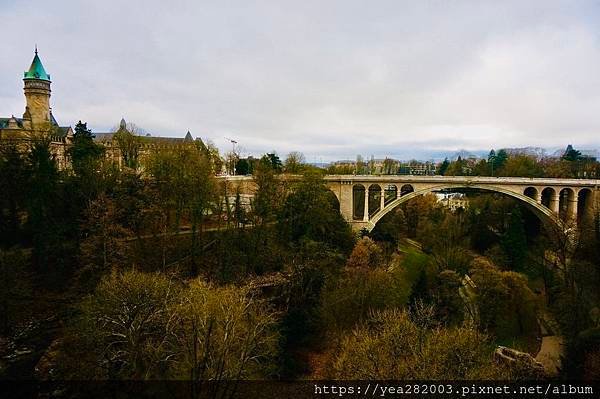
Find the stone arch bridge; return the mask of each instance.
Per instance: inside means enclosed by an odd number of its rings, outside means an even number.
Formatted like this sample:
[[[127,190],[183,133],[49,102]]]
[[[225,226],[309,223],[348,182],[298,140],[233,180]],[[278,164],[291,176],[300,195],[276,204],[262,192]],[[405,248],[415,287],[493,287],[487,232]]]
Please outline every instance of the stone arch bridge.
[[[500,193],[515,198],[523,203],[545,222],[549,221],[560,225],[569,220],[578,222],[592,218],[596,211],[600,209],[600,180],[580,179],[502,177],[442,176],[367,175],[327,175],[324,179],[328,187],[338,199],[342,216],[356,230],[366,229],[371,231],[380,219],[402,203],[421,195],[446,191],[470,189]],[[227,181],[242,187],[247,197],[252,197],[253,185],[251,176],[226,177]]]

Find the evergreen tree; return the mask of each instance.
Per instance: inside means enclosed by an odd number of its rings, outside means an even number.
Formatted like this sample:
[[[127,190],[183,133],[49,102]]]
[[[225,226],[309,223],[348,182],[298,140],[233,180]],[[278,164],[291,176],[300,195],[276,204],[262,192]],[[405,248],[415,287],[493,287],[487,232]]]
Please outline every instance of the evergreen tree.
[[[494,176],[496,163],[496,153],[494,149],[492,149],[489,154],[488,157],[488,164],[490,171],[490,175],[493,176]]]
[[[20,241],[21,232],[21,219],[20,214],[25,208],[25,203],[27,196],[29,172],[25,157],[14,145],[1,146],[0,159],[0,200],[0,243],[5,247],[10,247]]]
[[[511,213],[510,216],[507,229],[502,238],[501,244],[504,251],[507,255],[513,269],[516,270],[522,270],[527,254],[527,240],[522,215],[519,207],[515,207]]]
[[[490,168],[488,162],[484,159],[480,159],[475,165],[473,169],[473,173],[472,174],[476,176],[489,176],[490,174]]]
[[[32,236],[34,263],[39,267],[45,267],[49,262],[49,258],[53,248],[53,244],[57,244],[60,240],[59,228],[60,224],[57,213],[60,209],[59,192],[59,172],[55,160],[50,151],[49,141],[35,141],[32,146],[28,159],[31,170],[31,176],[27,199],[28,227]]]
[[[419,272],[418,276],[412,287],[412,290],[409,299],[409,305],[412,307],[416,306],[421,303],[429,301],[428,286],[428,280],[425,268],[421,268]]]
[[[445,175],[446,172],[450,164],[448,158],[445,158],[443,162],[441,164],[438,170],[438,174],[441,175]]]
[[[89,177],[90,173],[97,169],[97,162],[104,153],[104,148],[93,141],[94,137],[90,129],[87,128],[87,123],[83,123],[79,121],[76,126],[73,138],[73,145],[69,148],[68,152],[71,158],[74,172],[79,176]]]
[[[273,220],[278,210],[281,199],[281,186],[274,173],[269,157],[265,155],[261,159],[254,171],[254,180],[257,186],[257,190],[252,203],[252,211],[255,224],[262,225]]]
[[[244,227],[248,220],[247,219],[246,210],[243,203],[242,204],[241,196],[239,191],[237,191],[236,194],[234,206],[234,217],[236,224],[236,228]]]
[[[326,186],[321,176],[316,173],[308,173],[295,189],[287,198],[279,214],[279,236],[289,243],[294,243],[303,240],[311,240],[325,243],[341,252],[349,252],[353,245],[353,234],[350,228],[338,211],[338,202],[335,196]]]
[[[494,171],[495,175],[498,175],[498,173],[503,167],[508,159],[508,153],[503,149],[502,149],[497,152],[493,166]]]
[[[466,162],[462,160],[462,156],[458,156],[457,160],[453,162],[451,162],[445,172],[445,175],[454,176],[462,176],[464,173],[464,169]]]
[[[563,160],[569,161],[573,162],[581,160],[582,156],[581,157],[581,152],[573,148],[573,147],[570,143],[562,157]]]
[[[260,159],[259,163],[271,169],[276,173],[280,173],[281,172],[283,168],[283,164],[281,160],[277,154],[275,153],[267,153]]]
[[[251,174],[251,166],[247,159],[243,158],[241,158],[237,160],[235,168],[236,175],[246,175]]]

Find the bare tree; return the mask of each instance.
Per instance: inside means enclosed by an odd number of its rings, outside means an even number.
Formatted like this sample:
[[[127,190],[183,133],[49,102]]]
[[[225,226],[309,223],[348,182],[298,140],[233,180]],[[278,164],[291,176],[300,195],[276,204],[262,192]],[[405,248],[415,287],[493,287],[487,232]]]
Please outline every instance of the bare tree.
[[[118,210],[112,199],[104,194],[100,194],[98,198],[91,202],[86,212],[86,220],[84,226],[88,229],[87,234],[81,245],[81,250],[80,259],[84,266],[93,266],[104,271],[111,270],[123,265],[126,259],[127,244],[124,239],[133,234],[129,230],[123,227],[118,221]]]
[[[168,376],[169,365],[178,352],[174,333],[178,325],[176,312],[180,287],[163,275],[129,271],[122,273],[115,272],[103,278],[93,294],[80,305],[79,323],[75,323],[67,337],[67,344],[72,348],[69,352],[78,357],[65,362],[67,367],[74,367],[73,373],[79,378],[87,374],[112,379],[135,379],[140,380],[164,378]]]
[[[284,171],[287,173],[300,173],[303,169],[305,163],[305,159],[304,155],[300,152],[293,151],[289,153],[284,163]]]
[[[141,147],[141,137],[144,133],[144,130],[131,123],[130,123],[125,126],[121,126],[114,134],[114,139],[117,143],[125,166],[135,170],[139,167],[139,159]]]
[[[269,362],[275,354],[278,340],[275,328],[276,323],[275,314],[267,308],[266,304],[253,297],[248,289],[232,287],[213,287],[204,282],[197,280],[191,284],[184,297],[178,312],[181,317],[181,329],[178,335],[179,345],[183,350],[178,373],[181,377],[192,381],[193,397],[199,394],[197,382],[208,380],[215,382],[210,387],[209,397],[216,397],[225,398],[232,394],[236,385],[224,385],[224,381],[257,378],[264,378],[269,372]]]

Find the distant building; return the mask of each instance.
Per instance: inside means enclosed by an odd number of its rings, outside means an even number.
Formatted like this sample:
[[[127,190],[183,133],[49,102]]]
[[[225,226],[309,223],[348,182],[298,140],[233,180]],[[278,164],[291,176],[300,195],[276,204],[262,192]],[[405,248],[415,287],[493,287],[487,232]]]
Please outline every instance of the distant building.
[[[411,161],[409,164],[409,170],[411,175],[435,175],[437,168],[436,164],[432,161],[420,162],[422,161]]]
[[[469,207],[469,202],[467,196],[461,193],[451,193],[449,194],[438,194],[438,202],[453,212],[455,212],[461,209],[465,210]]]
[[[428,161],[424,162],[415,160],[412,160],[408,162],[401,162],[399,166],[399,170],[398,174],[403,175],[435,175],[437,170],[437,165],[432,161]]]
[[[413,160],[406,162],[399,161],[391,158],[377,159],[372,158],[371,160],[362,163],[362,172],[357,170],[357,162],[352,160],[341,160],[330,163],[328,170],[333,174],[338,173],[370,174],[381,175],[435,175],[438,167],[434,161],[421,161]]]

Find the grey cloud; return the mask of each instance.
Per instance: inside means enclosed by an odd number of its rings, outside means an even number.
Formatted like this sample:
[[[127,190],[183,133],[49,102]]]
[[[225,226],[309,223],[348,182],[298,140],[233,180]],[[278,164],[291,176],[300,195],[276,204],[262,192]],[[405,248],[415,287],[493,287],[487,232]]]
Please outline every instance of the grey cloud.
[[[569,143],[599,147],[600,74],[599,7],[592,1],[347,1],[127,1],[79,2],[81,1],[2,1],[0,36],[5,39],[0,65],[0,114],[22,113],[23,103],[20,75],[31,59],[33,43],[38,43],[44,64],[53,77],[53,108],[61,123],[72,124],[82,118],[96,131],[109,130],[122,116],[156,135],[181,135],[188,131],[211,139],[224,150],[230,149],[224,137],[235,137],[246,150],[255,154],[276,149],[281,155],[296,149],[305,152],[309,160],[370,155],[424,154],[460,148],[475,149],[508,146],[559,146]]]

